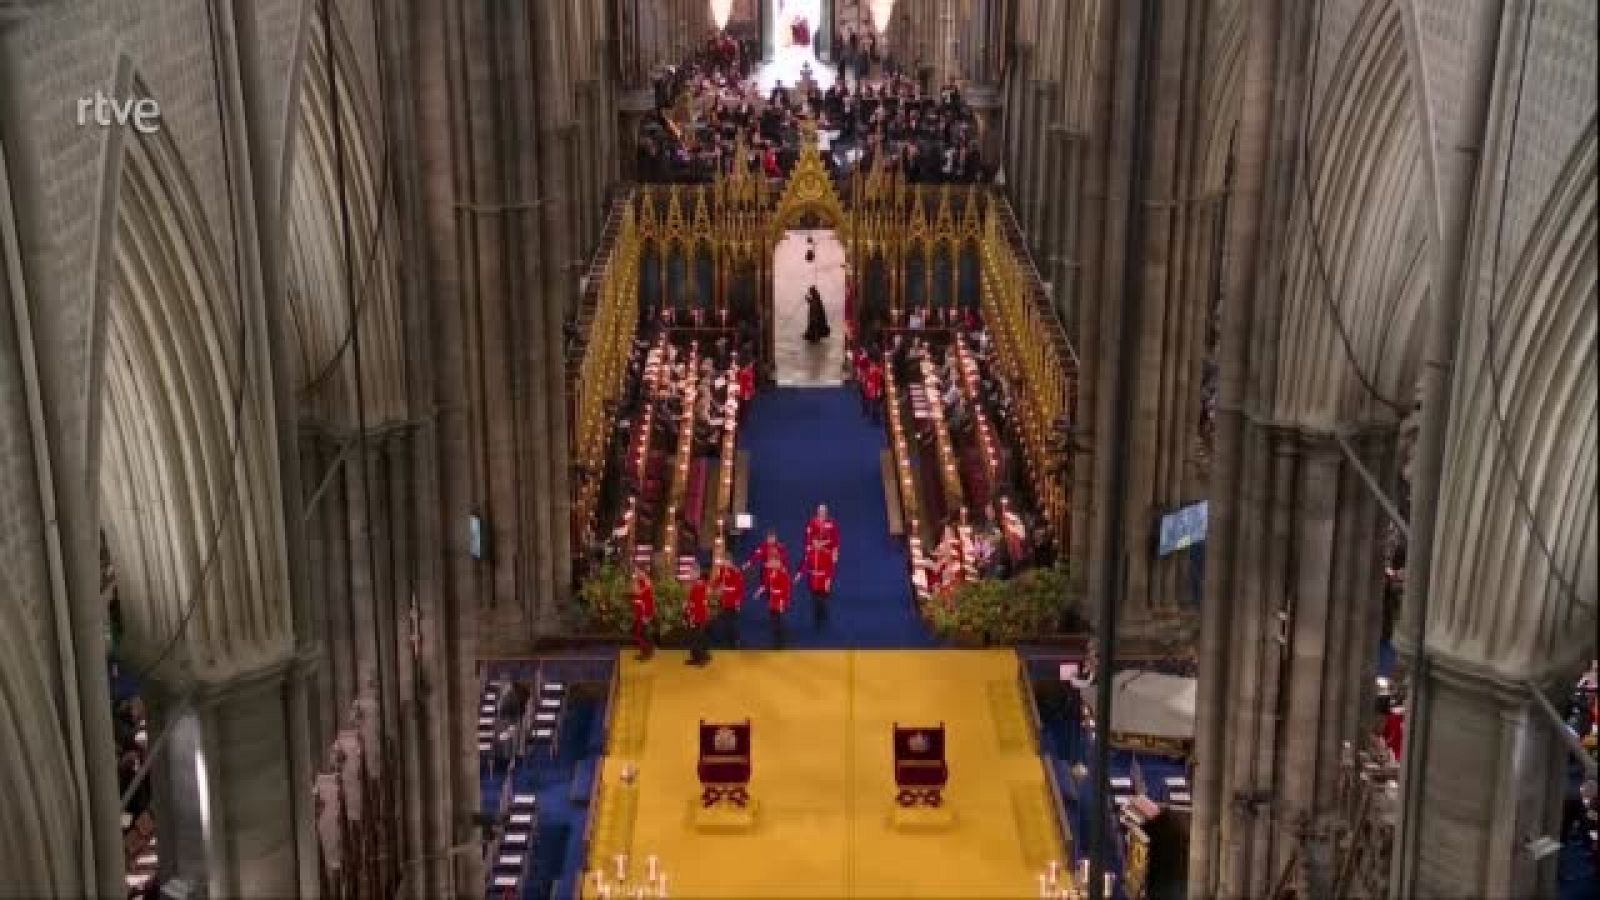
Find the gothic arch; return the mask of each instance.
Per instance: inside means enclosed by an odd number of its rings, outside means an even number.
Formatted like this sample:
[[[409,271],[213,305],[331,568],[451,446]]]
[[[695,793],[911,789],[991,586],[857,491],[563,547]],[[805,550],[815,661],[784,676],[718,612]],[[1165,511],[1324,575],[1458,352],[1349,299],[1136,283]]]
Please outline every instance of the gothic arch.
[[[99,482],[99,516],[116,566],[126,628],[125,653],[133,666],[160,666],[155,674],[171,683],[221,678],[286,651],[291,630],[272,434],[270,364],[260,357],[260,323],[238,299],[239,284],[207,225],[186,167],[166,133],[128,136],[108,159],[106,214],[115,218],[96,301],[103,324],[97,345],[100,392],[92,415],[99,444],[90,448]]]
[[[819,154],[815,125],[808,124],[803,126],[801,151],[799,157],[780,197],[769,224],[769,241],[775,243],[783,237],[784,231],[797,223],[805,216],[814,215],[827,227],[834,229],[842,242],[847,242],[849,222],[832,180],[822,162]]]
[[[1398,8],[1382,0],[1369,0],[1362,8],[1337,60],[1323,60],[1328,84],[1305,131],[1306,151],[1295,166],[1293,232],[1285,253],[1284,312],[1274,339],[1284,348],[1272,392],[1277,416],[1318,426],[1397,419],[1414,393],[1421,348],[1426,268],[1421,265],[1426,226],[1417,212],[1423,201],[1420,143]],[[1387,408],[1362,385],[1362,378],[1401,409]]]
[[[1457,380],[1442,480],[1438,548],[1428,626],[1430,646],[1473,653],[1514,678],[1575,665],[1592,645],[1595,623],[1597,528],[1597,417],[1600,413],[1596,358],[1600,330],[1594,302],[1597,290],[1597,180],[1600,170],[1595,121],[1590,119],[1586,135],[1572,153],[1517,260],[1502,259],[1499,289],[1486,283],[1467,313],[1460,366],[1478,377]],[[1515,477],[1521,477],[1536,528],[1571,586],[1560,584],[1529,531],[1528,515],[1517,496]],[[1489,373],[1490,313],[1494,316],[1495,373]],[[1482,603],[1484,596],[1519,598],[1515,603]]]
[[[1228,161],[1232,155],[1235,130],[1238,122],[1243,74],[1246,17],[1243,3],[1231,2],[1220,6],[1206,53],[1207,61],[1203,97],[1205,130],[1201,138],[1198,192],[1202,198],[1224,191]]]
[[[287,216],[288,298],[295,340],[289,376],[313,418],[345,430],[356,427],[355,369],[349,349],[350,318],[344,266],[333,99],[328,82],[328,44],[320,16],[312,15],[298,77],[296,133],[290,171]],[[362,383],[369,427],[404,418],[406,374],[402,312],[392,247],[395,199],[391,165],[380,136],[381,112],[366,88],[353,44],[336,9],[329,11],[338,62],[338,124],[344,157],[344,179],[350,210],[357,306],[362,327]]]

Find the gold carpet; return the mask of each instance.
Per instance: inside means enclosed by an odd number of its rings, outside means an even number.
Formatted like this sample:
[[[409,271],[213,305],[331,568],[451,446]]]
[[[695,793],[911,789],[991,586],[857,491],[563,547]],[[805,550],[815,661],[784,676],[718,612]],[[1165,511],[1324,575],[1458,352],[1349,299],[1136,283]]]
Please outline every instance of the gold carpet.
[[[614,855],[627,852],[635,862],[656,854],[672,898],[859,897],[1036,897],[1038,870],[1065,855],[1016,676],[1016,657],[1009,651],[721,651],[707,669],[684,666],[682,654],[662,653],[646,664],[625,658],[603,767],[588,868],[614,869]],[[699,787],[695,772],[697,723],[701,720],[752,719],[752,793],[758,804],[754,827],[742,833],[716,833],[695,826]],[[891,724],[946,724],[951,777],[945,800],[955,819],[946,827],[915,829],[895,824]],[[638,768],[634,784],[624,784],[620,774],[630,763]]]

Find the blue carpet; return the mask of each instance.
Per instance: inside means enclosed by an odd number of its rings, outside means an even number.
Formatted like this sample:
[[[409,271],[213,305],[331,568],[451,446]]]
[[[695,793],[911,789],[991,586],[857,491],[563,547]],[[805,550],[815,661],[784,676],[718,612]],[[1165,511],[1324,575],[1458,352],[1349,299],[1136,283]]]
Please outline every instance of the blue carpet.
[[[530,872],[523,886],[523,900],[547,900],[557,879],[568,885],[583,871],[582,840],[590,812],[585,804],[572,802],[571,789],[575,770],[583,761],[596,759],[602,751],[606,701],[604,693],[597,697],[580,691],[570,693],[557,751],[553,758],[546,752],[530,750],[518,764],[513,775],[515,793],[536,793],[538,812]],[[480,775],[484,809],[497,812],[504,780],[504,772]]]
[[[818,503],[826,503],[841,532],[841,552],[830,609],[830,622],[820,631],[813,626],[814,605],[805,587],[797,587],[786,625],[786,646],[804,648],[923,648],[937,645],[917,616],[910,593],[905,553],[897,538],[890,537],[879,465],[880,451],[886,447],[883,428],[862,417],[856,392],[846,388],[781,388],[761,393],[753,403],[740,434],[740,447],[750,452],[749,507],[756,524],[736,552],[741,562],[771,526],[789,551],[791,564],[799,565],[804,526]],[[769,647],[771,631],[764,598],[744,604],[740,622],[743,647]],[[748,574],[749,588],[754,591],[754,569]]]

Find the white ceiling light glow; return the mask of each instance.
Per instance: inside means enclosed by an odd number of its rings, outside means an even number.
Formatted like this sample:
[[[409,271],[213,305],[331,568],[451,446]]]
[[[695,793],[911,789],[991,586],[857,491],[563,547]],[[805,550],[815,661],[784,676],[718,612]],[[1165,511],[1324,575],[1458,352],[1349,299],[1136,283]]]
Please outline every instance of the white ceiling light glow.
[[[895,0],[870,0],[870,10],[874,27],[881,34],[886,33],[894,6]]]
[[[710,7],[713,20],[719,30],[724,30],[731,15],[734,0],[710,0]]]

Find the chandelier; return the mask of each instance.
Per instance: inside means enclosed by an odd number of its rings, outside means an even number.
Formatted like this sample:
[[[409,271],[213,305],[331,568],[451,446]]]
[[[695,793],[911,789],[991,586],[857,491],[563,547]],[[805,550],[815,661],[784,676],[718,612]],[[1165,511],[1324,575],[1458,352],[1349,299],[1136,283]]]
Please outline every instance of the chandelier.
[[[725,30],[732,10],[734,0],[710,0],[710,9],[713,20],[718,30]]]

